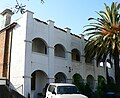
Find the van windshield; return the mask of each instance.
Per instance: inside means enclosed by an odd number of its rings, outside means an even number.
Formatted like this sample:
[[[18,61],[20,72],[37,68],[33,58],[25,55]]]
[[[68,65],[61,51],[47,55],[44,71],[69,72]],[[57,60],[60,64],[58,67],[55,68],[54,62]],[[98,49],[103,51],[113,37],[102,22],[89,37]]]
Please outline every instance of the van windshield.
[[[79,92],[78,88],[75,86],[58,86],[57,89],[57,94],[78,94]]]

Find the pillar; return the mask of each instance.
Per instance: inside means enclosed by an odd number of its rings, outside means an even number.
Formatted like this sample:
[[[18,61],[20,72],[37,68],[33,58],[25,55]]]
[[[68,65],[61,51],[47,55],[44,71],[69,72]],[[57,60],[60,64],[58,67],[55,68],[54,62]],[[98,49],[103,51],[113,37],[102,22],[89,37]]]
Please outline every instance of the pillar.
[[[48,22],[48,76],[49,82],[54,82],[55,78],[54,80],[54,41],[53,43],[54,39],[54,21],[50,20],[46,21]]]

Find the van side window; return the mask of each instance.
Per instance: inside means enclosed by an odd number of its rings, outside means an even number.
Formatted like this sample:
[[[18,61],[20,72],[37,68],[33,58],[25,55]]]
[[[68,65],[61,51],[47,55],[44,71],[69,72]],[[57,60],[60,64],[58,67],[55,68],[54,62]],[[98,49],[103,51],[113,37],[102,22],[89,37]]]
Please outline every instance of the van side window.
[[[55,88],[55,85],[50,85],[48,89],[48,91],[53,92]]]

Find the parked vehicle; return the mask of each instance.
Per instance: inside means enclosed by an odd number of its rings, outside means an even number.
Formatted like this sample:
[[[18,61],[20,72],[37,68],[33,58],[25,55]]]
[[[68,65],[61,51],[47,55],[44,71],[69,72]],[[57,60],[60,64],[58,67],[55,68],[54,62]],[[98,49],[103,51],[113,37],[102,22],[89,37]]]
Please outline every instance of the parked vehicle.
[[[81,95],[78,89],[75,85],[71,84],[63,83],[50,83],[47,88],[46,93],[46,97],[44,98],[88,98],[88,97],[82,94]]]

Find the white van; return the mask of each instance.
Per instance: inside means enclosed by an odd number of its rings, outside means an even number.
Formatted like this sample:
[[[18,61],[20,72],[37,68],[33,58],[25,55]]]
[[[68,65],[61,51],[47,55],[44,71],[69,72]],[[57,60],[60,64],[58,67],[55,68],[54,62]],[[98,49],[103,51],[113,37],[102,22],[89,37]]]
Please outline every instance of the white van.
[[[47,88],[46,94],[46,98],[89,98],[87,96],[80,94],[78,89],[75,85],[71,84],[63,83],[50,83]]]

